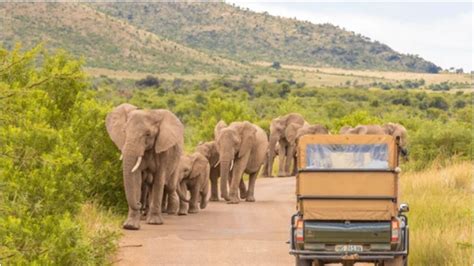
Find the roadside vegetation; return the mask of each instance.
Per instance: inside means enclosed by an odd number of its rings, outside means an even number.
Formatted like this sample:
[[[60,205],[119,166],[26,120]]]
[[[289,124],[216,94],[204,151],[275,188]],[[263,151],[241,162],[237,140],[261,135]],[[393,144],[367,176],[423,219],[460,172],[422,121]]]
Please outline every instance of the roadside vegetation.
[[[403,202],[409,202],[410,208],[409,216],[410,236],[410,252],[409,261],[410,265],[431,265],[435,266],[456,265],[472,265],[472,228],[473,224],[472,217],[472,194],[474,190],[472,179],[472,162],[460,162],[441,167],[436,164],[422,172],[403,173],[401,190]]]
[[[412,232],[411,262],[417,265],[465,264],[469,259],[470,248],[471,202],[472,189],[468,174],[472,148],[472,93],[430,93],[401,89],[383,90],[338,86],[309,86],[302,80],[295,80],[284,77],[269,80],[256,80],[250,75],[236,80],[225,77],[198,80],[170,79],[152,76],[137,80],[129,79],[118,80],[103,76],[91,79],[84,72],[83,63],[64,51],[48,52],[40,46],[24,52],[18,47],[10,51],[0,48],[0,264],[27,264],[93,265],[109,263],[120,235],[118,214],[126,210],[122,184],[119,153],[107,135],[104,125],[105,114],[115,105],[126,102],[145,108],[167,108],[174,112],[185,124],[186,150],[191,151],[199,141],[212,139],[213,126],[221,119],[230,122],[237,120],[250,120],[268,131],[271,119],[290,112],[299,112],[311,123],[322,123],[335,133],[344,125],[395,122],[405,125],[409,132],[410,161],[404,164],[403,187],[404,199],[411,207],[410,217]],[[442,245],[445,252],[437,252],[435,244]]]
[[[89,90],[90,84],[82,69],[82,63],[61,50],[49,55],[41,46],[22,53],[18,47],[12,51],[0,50],[0,236],[0,265],[100,265],[108,262],[107,258],[116,248],[119,235],[119,225],[113,215],[104,208],[120,205],[112,201],[117,193],[121,194],[120,164],[103,127],[103,120],[109,106],[94,99],[94,93]]]

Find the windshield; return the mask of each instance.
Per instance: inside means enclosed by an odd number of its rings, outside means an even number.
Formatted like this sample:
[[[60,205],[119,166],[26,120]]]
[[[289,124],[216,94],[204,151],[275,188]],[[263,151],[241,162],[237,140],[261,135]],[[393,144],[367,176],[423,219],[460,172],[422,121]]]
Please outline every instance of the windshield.
[[[308,144],[306,147],[306,169],[383,169],[385,170],[389,168],[388,155],[388,148],[387,144]]]

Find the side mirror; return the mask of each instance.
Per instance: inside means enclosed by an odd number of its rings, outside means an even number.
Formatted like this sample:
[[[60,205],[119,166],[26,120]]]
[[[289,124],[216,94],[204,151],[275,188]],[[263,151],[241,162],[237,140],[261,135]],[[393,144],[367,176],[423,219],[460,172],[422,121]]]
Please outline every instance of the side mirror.
[[[409,205],[405,203],[402,203],[401,205],[400,203],[399,210],[400,213],[409,212]]]

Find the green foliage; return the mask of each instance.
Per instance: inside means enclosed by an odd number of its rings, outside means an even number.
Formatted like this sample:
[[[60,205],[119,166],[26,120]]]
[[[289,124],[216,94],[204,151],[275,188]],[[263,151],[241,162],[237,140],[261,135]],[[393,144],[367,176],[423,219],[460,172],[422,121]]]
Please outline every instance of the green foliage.
[[[249,120],[259,125],[268,133],[271,120],[275,117],[293,112],[302,114],[308,122],[326,125],[334,133],[338,133],[340,128],[345,125],[354,126],[361,124],[383,124],[389,122],[401,123],[407,128],[409,135],[409,147],[411,159],[403,168],[418,170],[423,169],[434,162],[446,162],[452,158],[471,159],[471,148],[472,144],[470,131],[472,120],[472,107],[471,94],[432,94],[424,92],[399,90],[377,90],[334,88],[299,87],[296,81],[289,79],[276,79],[272,82],[266,80],[257,82],[221,78],[216,80],[206,81],[162,80],[159,90],[164,92],[158,96],[155,89],[134,88],[127,91],[133,95],[131,102],[141,107],[153,107],[168,108],[175,112],[185,124],[187,150],[192,150],[199,141],[212,139],[214,126],[221,118],[227,122],[242,120]],[[119,93],[108,90],[99,89],[100,98],[109,99],[113,93],[114,105],[128,100]],[[108,86],[121,87],[133,87],[133,82],[114,81]],[[288,92],[280,95],[282,84],[286,84]]]
[[[434,120],[429,121],[418,121],[419,125],[417,130],[413,132],[410,138],[410,156],[412,161],[410,166],[417,170],[422,169],[434,161],[444,162],[451,158],[455,158],[468,160],[472,157],[471,151],[474,150],[474,146],[472,141],[473,137],[470,124],[454,121],[450,121],[446,123],[441,123]]]
[[[81,68],[81,62],[72,58],[65,52],[59,51],[52,55],[45,52],[40,46],[23,53],[18,45],[12,52],[0,49],[0,104],[2,108],[0,115],[0,226],[0,262],[7,264],[35,264],[40,265],[57,264],[61,265],[104,264],[107,254],[114,250],[117,233],[113,230],[102,231],[100,236],[93,234],[88,235],[83,224],[76,222],[80,215],[81,206],[98,188],[90,185],[96,182],[94,178],[98,174],[110,183],[117,167],[109,156],[113,147],[103,133],[104,107],[99,116],[95,110],[100,106],[86,91],[88,82]],[[103,243],[91,241],[94,239],[102,239]],[[93,159],[102,160],[93,165]]]
[[[221,120],[225,121],[228,124],[235,121],[255,121],[255,115],[248,107],[247,99],[242,99],[234,101],[224,99],[216,94],[212,94],[207,101],[204,110],[199,118],[190,124],[196,129],[192,137],[192,142],[196,143],[202,140],[212,140],[214,137],[214,126]]]
[[[362,125],[381,124],[381,119],[378,118],[370,115],[367,111],[357,111],[343,117],[339,119],[334,122],[334,128],[333,132],[338,133],[340,129],[344,126],[349,126],[354,127],[358,125]]]

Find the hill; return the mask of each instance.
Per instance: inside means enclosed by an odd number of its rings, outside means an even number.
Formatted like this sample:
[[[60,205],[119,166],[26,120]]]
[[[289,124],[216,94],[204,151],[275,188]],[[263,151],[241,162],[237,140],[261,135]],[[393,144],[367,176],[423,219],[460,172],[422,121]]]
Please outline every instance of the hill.
[[[247,68],[239,63],[195,50],[156,35],[136,27],[131,24],[106,15],[84,4],[68,3],[0,3],[0,24],[3,28],[0,32],[0,43],[8,49],[18,42],[29,48],[41,42],[45,42],[48,48],[63,48],[78,56],[83,56],[88,66],[119,70],[188,73],[202,72],[225,73],[241,71]]]
[[[326,66],[355,69],[370,69],[436,73],[439,69],[436,65],[417,56],[400,54],[386,45],[330,24],[314,24],[309,22],[273,16],[266,13],[258,13],[243,9],[224,3],[108,3],[90,5],[99,10],[137,27],[186,45],[190,47],[232,58],[236,60],[255,61],[276,61],[288,64],[302,64],[314,66]]]

